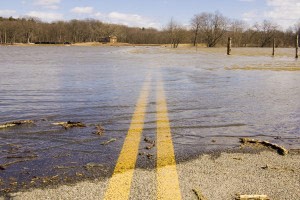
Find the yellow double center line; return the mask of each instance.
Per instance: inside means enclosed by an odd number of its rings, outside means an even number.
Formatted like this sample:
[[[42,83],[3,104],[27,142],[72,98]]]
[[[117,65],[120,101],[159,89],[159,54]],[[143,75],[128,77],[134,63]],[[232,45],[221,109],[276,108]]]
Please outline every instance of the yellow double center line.
[[[137,159],[138,151],[144,125],[144,122],[150,87],[150,78],[147,79],[143,87],[134,112],[130,126],[114,171],[112,178],[111,178],[106,192],[103,200],[124,200],[129,199],[131,184]],[[163,84],[160,80],[157,87],[157,129],[157,199],[165,200],[168,199],[176,200],[181,198],[175,159],[173,146],[168,116],[167,105],[164,92]]]
[[[156,104],[157,106],[157,111],[156,115],[157,119],[157,199],[167,200],[177,200],[181,199],[181,197],[176,166],[175,156],[174,151],[171,133],[169,121],[168,114],[166,99],[163,84],[162,82],[159,82],[157,86],[157,95],[156,93],[157,100]]]

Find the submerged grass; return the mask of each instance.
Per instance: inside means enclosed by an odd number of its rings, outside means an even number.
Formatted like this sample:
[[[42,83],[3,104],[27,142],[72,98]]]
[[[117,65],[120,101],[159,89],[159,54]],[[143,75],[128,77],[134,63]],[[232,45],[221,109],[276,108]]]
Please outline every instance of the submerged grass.
[[[261,63],[256,63],[244,65],[233,65],[229,67],[225,67],[226,70],[260,70],[279,71],[300,71],[300,63],[299,63],[296,61],[277,60],[272,62],[260,64]]]
[[[258,66],[248,66],[242,67],[234,66],[232,67],[225,67],[226,70],[262,70],[279,71],[300,71],[300,67],[274,67]]]

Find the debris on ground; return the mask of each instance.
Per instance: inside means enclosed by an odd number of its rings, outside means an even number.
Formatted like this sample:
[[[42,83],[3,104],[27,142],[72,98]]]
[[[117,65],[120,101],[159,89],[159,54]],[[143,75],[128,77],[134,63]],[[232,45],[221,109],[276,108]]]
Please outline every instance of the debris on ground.
[[[102,136],[103,135],[105,130],[104,129],[101,125],[97,125],[96,127],[96,131],[92,133],[94,134]]]
[[[68,153],[66,154],[60,154],[52,156],[54,158],[60,158],[65,157],[69,157],[72,155]]]
[[[241,138],[241,143],[246,144],[244,145],[251,144],[257,144],[262,145],[266,147],[273,148],[271,149],[277,150],[277,152],[281,155],[286,155],[288,154],[288,150],[283,147],[276,144],[271,143],[267,141],[262,141],[254,139],[245,138]]]
[[[92,168],[99,167],[103,167],[103,165],[101,164],[99,164],[91,162],[92,163],[88,163],[83,167],[87,170],[91,170]]]
[[[198,200],[207,200],[201,192],[197,189],[192,189],[195,194],[196,195]]]
[[[108,144],[116,141],[118,139],[114,138],[111,138],[111,139],[100,144],[103,145],[108,145]]]
[[[20,158],[18,159],[22,158],[26,158],[30,159],[31,158],[35,158],[39,156],[37,155],[33,154],[35,155],[14,155],[8,156],[5,158],[10,159],[15,159]]]
[[[153,158],[153,154],[148,153],[147,155],[146,155],[148,159],[149,159]]]
[[[139,153],[140,156],[144,156],[148,158],[148,159],[152,159],[154,155],[149,153],[143,152]]]
[[[30,181],[30,186],[34,186],[50,183],[58,183],[61,178],[59,175],[55,175],[55,176],[42,177],[38,177],[34,176]],[[25,186],[26,183],[21,183]]]
[[[239,161],[244,160],[242,158],[238,157],[237,157],[232,158],[235,160],[241,160]]]
[[[82,127],[86,127],[86,125],[81,122],[76,122],[69,121],[65,122],[61,122],[53,123],[53,125],[58,125],[64,127],[65,129],[77,127],[82,128]]]
[[[5,124],[0,124],[0,129],[5,128],[7,128],[21,125],[28,124],[33,124],[35,123],[31,120],[19,120],[21,121],[16,121],[4,123]]]
[[[82,173],[76,172],[75,175],[79,177],[82,177],[84,175]]]
[[[28,161],[32,161],[32,159],[24,159],[22,160],[18,160],[11,162],[10,162],[0,165],[1,166],[0,169],[1,167],[4,168],[4,171],[6,167],[19,163]]]
[[[239,196],[235,199],[240,200],[270,200],[267,195],[237,195]]]
[[[261,167],[263,169],[273,169],[268,165]]]
[[[150,139],[150,138],[145,137],[144,140],[145,142],[149,144],[149,145],[146,146],[145,149],[149,150],[153,148],[154,146],[155,148],[155,141]]]
[[[146,137],[144,139],[145,142],[151,144],[155,144],[155,141],[150,139]]]
[[[287,167],[282,168],[278,167],[273,167],[267,164],[266,166],[261,167],[261,169],[269,170],[267,169],[274,170],[281,170],[294,172],[297,170],[290,168],[285,168]]]
[[[145,149],[150,150],[154,147],[155,147],[155,142],[154,144],[150,144],[145,147]]]
[[[1,165],[0,166],[0,170],[5,170],[5,167]]]
[[[55,166],[54,169],[63,169],[61,170],[66,169],[76,168],[76,166]]]

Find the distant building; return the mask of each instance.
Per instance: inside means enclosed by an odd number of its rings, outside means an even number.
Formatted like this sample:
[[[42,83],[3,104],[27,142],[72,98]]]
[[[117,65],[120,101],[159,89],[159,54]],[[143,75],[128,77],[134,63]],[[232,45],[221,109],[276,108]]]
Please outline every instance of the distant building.
[[[109,37],[110,44],[111,43],[117,43],[117,37],[116,36],[113,36]]]
[[[110,37],[105,37],[100,39],[100,42],[105,43],[117,43],[117,37],[115,36],[108,36]]]

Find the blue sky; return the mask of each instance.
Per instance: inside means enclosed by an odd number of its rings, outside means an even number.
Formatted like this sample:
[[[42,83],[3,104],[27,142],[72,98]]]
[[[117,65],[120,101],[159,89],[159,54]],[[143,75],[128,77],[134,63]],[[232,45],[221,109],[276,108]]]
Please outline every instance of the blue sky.
[[[30,16],[37,17],[44,21],[49,21],[92,18],[111,23],[117,23],[132,26],[161,28],[172,18],[184,25],[188,25],[193,15],[203,12],[211,12],[218,11],[230,18],[244,20],[250,24],[261,21],[265,19],[271,20],[275,22],[283,28],[287,28],[294,25],[300,18],[300,0],[125,0],[113,0],[109,1],[97,0],[5,0],[5,3],[0,4],[0,15],[5,17],[12,16],[17,17]]]

